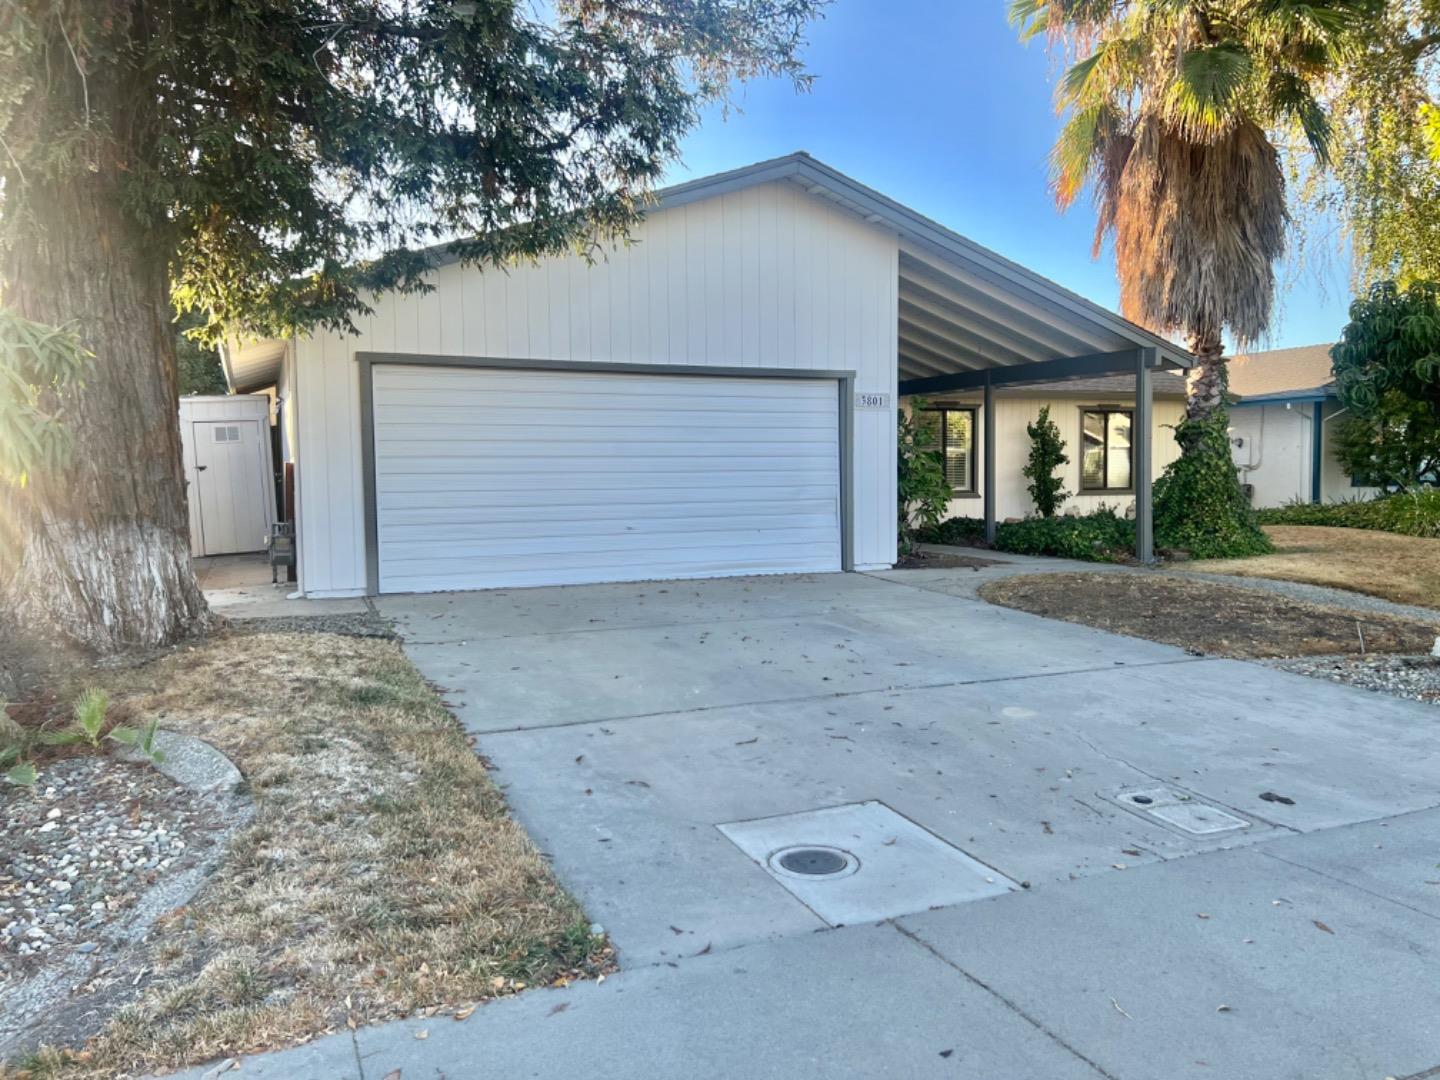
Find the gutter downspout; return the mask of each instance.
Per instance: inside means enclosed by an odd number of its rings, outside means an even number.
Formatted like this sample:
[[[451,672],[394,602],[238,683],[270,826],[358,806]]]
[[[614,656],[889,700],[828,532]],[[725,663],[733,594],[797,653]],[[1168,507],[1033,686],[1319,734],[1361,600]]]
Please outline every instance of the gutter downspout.
[[[1323,436],[1323,401],[1315,401],[1312,408],[1311,486],[1311,503],[1318,505],[1322,500]]]

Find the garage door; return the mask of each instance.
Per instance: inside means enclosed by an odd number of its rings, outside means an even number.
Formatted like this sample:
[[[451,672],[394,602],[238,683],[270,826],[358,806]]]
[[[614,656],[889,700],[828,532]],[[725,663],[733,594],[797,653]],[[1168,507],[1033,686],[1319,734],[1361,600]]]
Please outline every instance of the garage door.
[[[842,567],[838,385],[834,380],[663,375],[377,365],[373,370],[376,518],[380,592],[406,592],[770,573],[836,571]]]

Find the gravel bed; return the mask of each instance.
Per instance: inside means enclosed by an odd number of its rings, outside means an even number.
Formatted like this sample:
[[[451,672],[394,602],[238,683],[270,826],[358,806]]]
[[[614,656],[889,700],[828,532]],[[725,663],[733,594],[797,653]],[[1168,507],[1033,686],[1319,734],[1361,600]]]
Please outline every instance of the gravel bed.
[[[211,842],[204,800],[150,766],[133,764],[102,756],[80,756],[44,763],[36,788],[0,791],[0,813],[4,826],[0,849],[0,992],[40,967],[50,953],[67,952],[92,953],[106,945],[106,926],[121,918],[160,877],[192,865]]]
[[[1332,656],[1283,659],[1264,661],[1270,667],[1428,703],[1440,705],[1440,658],[1428,656],[1374,655],[1365,657],[1351,656]]]
[[[390,621],[372,610],[362,613],[332,614],[293,616],[268,616],[227,619],[226,626],[230,632],[240,634],[278,633],[327,633],[357,637],[391,639],[397,636]]]

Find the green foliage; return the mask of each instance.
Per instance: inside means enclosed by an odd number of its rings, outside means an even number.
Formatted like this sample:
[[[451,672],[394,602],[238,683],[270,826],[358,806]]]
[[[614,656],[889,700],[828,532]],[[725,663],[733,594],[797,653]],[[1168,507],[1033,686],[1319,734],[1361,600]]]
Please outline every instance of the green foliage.
[[[995,549],[1019,554],[1050,556],[1098,562],[1121,561],[1134,554],[1136,536],[1134,522],[1119,515],[1113,508],[1103,507],[1089,514],[1026,518],[1022,521],[1002,523],[997,527]]]
[[[222,395],[229,392],[217,347],[196,341],[190,334],[203,330],[204,320],[195,312],[190,312],[180,318],[177,325],[176,350],[179,393],[183,395]]]
[[[27,319],[0,305],[0,483],[25,486],[31,473],[40,468],[51,469],[61,465],[68,457],[71,441],[65,426],[65,394],[81,386],[93,358],[70,329],[45,326]]]
[[[962,516],[948,518],[932,528],[924,529],[918,538],[924,542],[949,545],[964,545],[984,537],[985,528],[983,519]]]
[[[109,704],[109,696],[105,691],[92,687],[84,692],[73,707],[73,721],[91,747],[98,747]]]
[[[155,739],[158,729],[158,718],[153,718],[142,728],[138,729],[125,726],[117,726],[110,731],[107,737],[126,746],[137,750],[158,767],[165,759],[165,753],[156,746]]]
[[[466,262],[497,264],[573,248],[592,253],[601,240],[624,233],[707,102],[725,101],[735,80],[777,76],[808,87],[800,60],[804,29],[826,0],[559,0],[553,5],[516,4],[513,0],[395,3],[372,0],[200,0],[163,6],[10,0],[0,23],[0,246],[34,225],[31,208],[59,193],[84,192],[121,211],[136,226],[157,274],[170,269],[179,310],[207,312],[205,332],[213,342],[226,328],[279,336],[316,326],[347,330],[375,288],[420,289],[438,243]]]
[[[1342,464],[1352,476],[1377,478],[1384,484],[1412,489],[1440,465],[1440,283],[1419,281],[1402,288],[1391,282],[1380,282],[1350,306],[1350,320],[1331,354],[1337,392],[1351,416],[1341,434],[1339,448]]]
[[[1065,445],[1057,425],[1050,419],[1049,406],[1045,404],[1034,422],[1027,425],[1027,433],[1031,441],[1028,462],[1022,469],[1022,475],[1031,480],[1027,488],[1038,513],[1045,518],[1053,517],[1060,506],[1070,495],[1063,488],[1063,478],[1054,476],[1055,470],[1069,463],[1070,459],[1064,452]]]
[[[945,476],[940,452],[935,449],[938,443],[935,414],[927,412],[924,399],[911,399],[911,411],[899,410],[897,421],[897,534],[900,553],[906,556],[913,551],[920,535],[936,528],[953,497],[953,490]]]
[[[1273,552],[1272,544],[1260,527],[1254,511],[1241,491],[1231,454],[1228,432],[1228,413],[1223,409],[1203,419],[1182,421],[1175,434],[1185,452],[1167,467],[1164,474],[1154,485],[1154,536],[1157,549],[1181,549],[1196,558],[1233,558]]]
[[[1257,510],[1257,519],[1264,525],[1304,525],[1375,530],[1426,538],[1440,538],[1440,489],[1422,489],[1366,500],[1350,500],[1326,504],[1292,503],[1282,507]]]
[[[1388,278],[1440,280],[1440,107],[1440,3],[1435,0],[1377,0],[1375,16],[1363,22],[1363,47],[1349,56],[1343,78],[1336,83],[1334,102],[1335,156],[1339,187],[1322,179],[1309,184],[1308,201],[1326,222],[1339,218],[1345,225],[1352,250],[1357,287]]]
[[[1334,422],[1333,454],[1346,473],[1367,486],[1408,489],[1440,475],[1440,413],[1422,402],[1411,401],[1395,390],[1383,393],[1375,409],[1367,415],[1347,415]]]

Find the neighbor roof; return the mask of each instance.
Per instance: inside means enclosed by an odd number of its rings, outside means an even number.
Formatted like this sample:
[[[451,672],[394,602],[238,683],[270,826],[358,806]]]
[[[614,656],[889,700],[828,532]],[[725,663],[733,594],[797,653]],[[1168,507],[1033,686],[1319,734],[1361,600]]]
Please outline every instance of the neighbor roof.
[[[1258,401],[1315,400],[1333,396],[1333,375],[1331,370],[1330,343],[1236,355],[1228,361],[1229,391],[1247,403]]]

